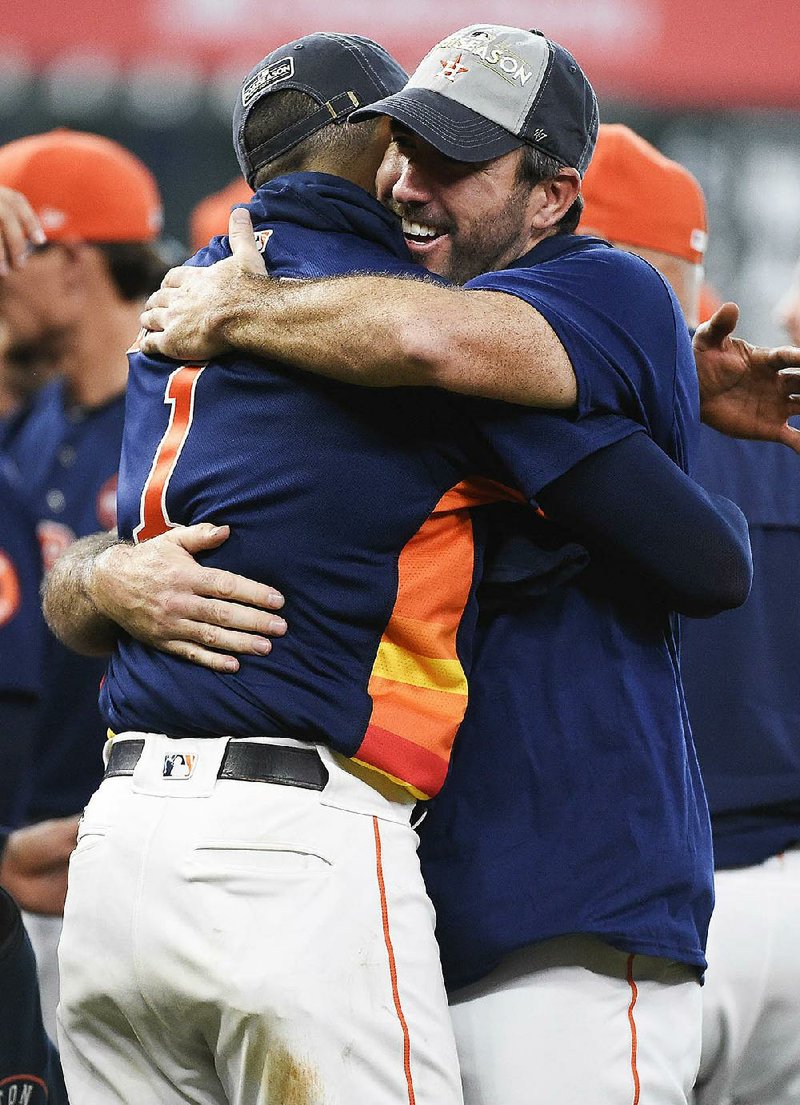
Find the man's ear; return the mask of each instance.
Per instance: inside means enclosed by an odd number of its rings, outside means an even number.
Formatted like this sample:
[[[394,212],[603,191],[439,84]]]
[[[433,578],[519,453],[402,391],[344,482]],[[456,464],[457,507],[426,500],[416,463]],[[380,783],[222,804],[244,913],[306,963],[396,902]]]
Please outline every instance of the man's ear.
[[[538,184],[534,190],[539,196],[534,217],[534,225],[537,229],[546,230],[556,225],[566,214],[580,193],[581,180],[577,170],[565,166],[553,177]]]

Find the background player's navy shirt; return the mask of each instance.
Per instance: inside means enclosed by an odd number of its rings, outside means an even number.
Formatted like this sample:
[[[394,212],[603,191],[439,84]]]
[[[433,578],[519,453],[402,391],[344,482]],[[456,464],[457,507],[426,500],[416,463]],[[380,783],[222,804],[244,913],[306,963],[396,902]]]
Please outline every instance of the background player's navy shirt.
[[[567,585],[496,615],[480,625],[469,709],[457,743],[447,782],[420,827],[422,868],[438,915],[437,929],[448,986],[458,987],[484,975],[512,949],[567,933],[593,933],[622,948],[704,965],[703,949],[712,900],[711,832],[681,687],[674,619],[636,584],[630,574],[595,553],[590,566]],[[619,410],[636,420],[675,461],[686,469],[692,429],[698,418],[697,375],[685,321],[667,284],[647,263],[592,239],[566,237],[546,240],[510,269],[479,278],[469,286],[505,291],[529,302],[549,320],[568,351],[578,379],[581,409]],[[582,427],[563,418],[560,429],[567,437]]]
[[[0,455],[0,823],[18,825],[24,816],[30,779],[33,749],[42,684],[42,657],[45,629],[39,602],[39,586],[41,578],[40,554],[33,521],[27,513],[4,459]]]
[[[100,697],[111,727],[186,735],[274,735],[326,741],[343,754],[354,755],[430,795],[429,761],[445,769],[452,732],[438,733],[443,716],[453,730],[463,714],[474,621],[473,583],[481,546],[456,518],[460,509],[450,490],[474,473],[506,474],[454,413],[463,409],[436,391],[363,389],[287,370],[280,365],[228,357],[211,364],[197,377],[191,421],[164,499],[172,523],[211,521],[231,524],[232,538],[204,561],[273,584],[287,595],[288,636],[275,642],[269,658],[245,658],[237,675],[219,675],[121,638]],[[397,219],[357,186],[325,175],[302,173],[267,183],[249,205],[255,226],[267,238],[264,256],[273,275],[295,278],[360,271],[421,275],[410,263]],[[165,385],[175,363],[132,356],[119,494],[120,533],[130,537],[141,523],[144,487],[169,418],[164,402]],[[582,443],[569,455],[558,442],[514,454],[514,434],[534,442],[538,415],[520,408],[518,426],[497,424],[492,440],[529,497],[584,454]],[[227,254],[226,239],[215,239],[198,260],[207,263]],[[615,425],[597,430],[604,442],[636,430]]]
[[[745,605],[709,621],[684,620],[682,627],[682,666],[690,715],[711,810],[716,866],[733,867],[759,862],[800,840],[800,682],[794,677],[793,664],[800,638],[800,610],[795,595],[795,577],[800,558],[800,458],[780,444],[733,440],[702,427],[694,475],[708,490],[719,491],[736,502],[748,518],[755,574],[750,595]]]
[[[123,394],[94,409],[71,404],[63,381],[56,381],[42,389],[29,412],[12,433],[6,446],[18,472],[26,507],[35,520],[45,570],[76,539],[114,526],[117,473],[124,415]],[[80,812],[101,778],[105,727],[97,705],[97,691],[106,666],[103,660],[81,656],[64,646],[48,631],[43,649],[44,693],[36,752],[34,787],[27,816],[32,821]],[[19,655],[17,667],[25,663]]]
[[[0,1103],[11,1105],[69,1105],[57,1051],[47,1036],[43,1026],[34,954],[17,907],[10,895],[0,888]],[[0,826],[0,851],[5,833]]]

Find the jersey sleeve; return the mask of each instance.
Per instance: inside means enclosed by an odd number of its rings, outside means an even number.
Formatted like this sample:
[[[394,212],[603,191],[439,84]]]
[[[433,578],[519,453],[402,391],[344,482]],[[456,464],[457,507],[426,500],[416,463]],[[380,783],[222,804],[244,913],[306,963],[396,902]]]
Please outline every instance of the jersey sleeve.
[[[706,617],[740,605],[747,599],[752,579],[752,562],[746,518],[734,503],[719,495],[710,494],[688,476],[642,431],[590,456],[542,491],[540,498],[547,515],[580,536],[592,554],[610,555],[632,582],[634,573],[641,576],[655,598],[671,609],[697,617]]]
[[[641,425],[633,420],[614,415],[597,413],[573,420],[560,413],[536,410],[498,402],[474,403],[473,416],[479,433],[507,470],[509,479],[535,505],[542,489],[568,472],[587,457],[642,430]]]
[[[695,371],[688,330],[675,298],[659,273],[643,260],[619,250],[599,247],[573,250],[548,261],[526,267],[515,267],[478,277],[467,285],[469,289],[500,292],[522,299],[546,319],[562,343],[574,368],[578,389],[577,416],[613,411],[638,422],[664,447],[674,441],[677,402],[697,405]],[[694,414],[690,409],[685,415],[690,421]],[[687,397],[677,392],[688,387]]]

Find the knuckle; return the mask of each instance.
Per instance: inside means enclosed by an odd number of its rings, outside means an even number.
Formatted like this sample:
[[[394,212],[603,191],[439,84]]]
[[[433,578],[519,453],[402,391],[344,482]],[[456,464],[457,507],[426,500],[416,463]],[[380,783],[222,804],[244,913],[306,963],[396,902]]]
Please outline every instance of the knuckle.
[[[200,642],[207,647],[217,647],[220,639],[220,631],[216,626],[210,625],[203,625],[199,631]]]
[[[213,592],[219,597],[225,599],[229,599],[235,594],[236,586],[234,577],[228,573],[222,572],[213,572],[212,581]]]
[[[216,626],[226,625],[225,608],[223,602],[219,600],[211,600],[206,606],[204,610],[204,616],[207,621],[214,624]]]
[[[165,618],[171,620],[175,619],[183,613],[184,609],[184,601],[181,595],[172,590],[169,590],[161,595],[157,603],[157,611]]]

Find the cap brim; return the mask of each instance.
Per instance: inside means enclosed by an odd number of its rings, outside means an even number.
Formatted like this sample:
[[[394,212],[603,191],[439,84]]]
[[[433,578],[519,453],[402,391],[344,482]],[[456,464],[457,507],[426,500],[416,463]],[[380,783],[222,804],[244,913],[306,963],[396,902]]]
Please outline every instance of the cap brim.
[[[524,142],[509,131],[457,102],[429,89],[411,87],[353,112],[349,117],[351,121],[357,122],[380,115],[388,116],[396,120],[448,158],[464,162],[478,162],[493,159],[523,146]]]

